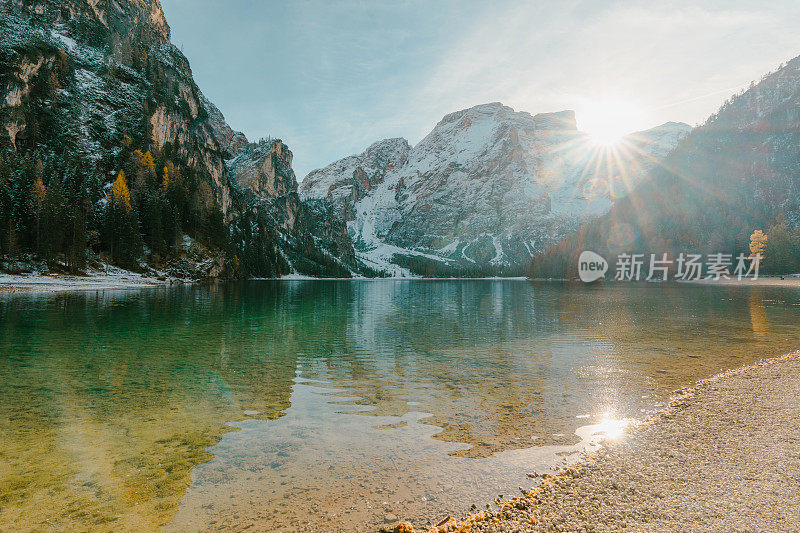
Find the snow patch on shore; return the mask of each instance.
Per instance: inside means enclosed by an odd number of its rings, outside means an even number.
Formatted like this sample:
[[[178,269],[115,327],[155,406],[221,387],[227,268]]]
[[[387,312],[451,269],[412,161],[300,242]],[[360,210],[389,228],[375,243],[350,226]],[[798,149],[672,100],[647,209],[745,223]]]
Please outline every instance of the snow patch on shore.
[[[18,275],[0,273],[0,294],[37,292],[44,293],[51,293],[80,290],[103,290],[160,287],[183,281],[172,279],[161,279],[133,272],[112,266],[101,269],[88,269],[85,275],[56,275],[36,273]]]

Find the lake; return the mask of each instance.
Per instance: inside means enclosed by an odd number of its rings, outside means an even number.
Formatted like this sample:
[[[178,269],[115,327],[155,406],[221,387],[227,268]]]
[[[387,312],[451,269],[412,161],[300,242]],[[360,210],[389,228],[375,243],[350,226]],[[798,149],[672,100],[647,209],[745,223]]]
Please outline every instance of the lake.
[[[513,280],[305,281],[251,281],[142,290],[0,297],[0,529],[154,530],[183,531],[250,527],[257,531],[373,531],[396,519],[413,519],[419,525],[490,503],[500,493],[506,499],[537,483],[526,475],[575,461],[604,434],[613,434],[630,420],[643,420],[666,403],[672,391],[728,368],[793,351],[800,346],[800,293],[793,289],[661,284],[574,285]]]

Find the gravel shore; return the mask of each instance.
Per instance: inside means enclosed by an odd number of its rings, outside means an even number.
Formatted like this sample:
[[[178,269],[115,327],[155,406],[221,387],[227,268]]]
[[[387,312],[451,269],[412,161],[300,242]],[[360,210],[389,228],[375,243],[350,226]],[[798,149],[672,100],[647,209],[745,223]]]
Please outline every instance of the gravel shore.
[[[82,291],[124,289],[136,289],[150,287],[162,287],[168,285],[169,281],[161,280],[113,267],[107,270],[90,271],[85,275],[39,275],[35,274],[17,275],[0,273],[0,295],[7,294],[30,293],[55,293],[69,291]]]
[[[800,352],[712,377],[682,391],[669,407],[619,440],[612,442],[577,466],[545,478],[542,484],[522,497],[503,503],[498,510],[475,513],[458,522],[452,519],[429,531],[517,532],[544,531],[800,531]],[[395,531],[410,531],[409,524],[399,524]]]

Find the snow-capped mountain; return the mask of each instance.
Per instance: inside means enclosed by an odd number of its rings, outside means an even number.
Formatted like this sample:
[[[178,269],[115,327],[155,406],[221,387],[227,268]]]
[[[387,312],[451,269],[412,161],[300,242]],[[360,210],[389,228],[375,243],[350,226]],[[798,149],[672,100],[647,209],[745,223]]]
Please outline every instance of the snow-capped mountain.
[[[396,275],[459,275],[521,273],[534,255],[559,241],[584,222],[608,212],[615,199],[624,196],[692,129],[684,123],[670,123],[628,136],[612,148],[601,147],[577,129],[573,111],[530,115],[495,102],[448,114],[436,126],[430,134],[412,148],[405,139],[389,139],[373,144],[363,154],[351,156],[309,174],[300,185],[300,197],[311,205],[326,206],[332,215],[345,219],[359,259],[372,268]]]

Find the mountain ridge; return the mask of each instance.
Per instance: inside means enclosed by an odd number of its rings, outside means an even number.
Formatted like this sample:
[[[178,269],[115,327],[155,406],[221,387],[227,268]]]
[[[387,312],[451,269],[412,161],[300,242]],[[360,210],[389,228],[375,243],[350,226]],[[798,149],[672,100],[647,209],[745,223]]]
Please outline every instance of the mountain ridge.
[[[774,271],[792,264],[791,260],[769,264],[778,255],[796,255],[797,244],[777,243],[778,233],[788,242],[800,223],[800,181],[797,177],[800,166],[800,55],[754,83],[745,91],[730,98],[700,126],[695,128],[636,191],[613,207],[608,214],[585,226],[533,260],[531,276],[573,278],[577,276],[577,257],[581,250],[587,249],[611,256],[620,253],[666,254],[675,258],[681,253],[701,253],[749,254],[750,234],[757,229],[777,228],[772,254],[768,244],[765,267]]]
[[[586,134],[578,131],[574,111],[532,114],[492,102],[446,114],[426,137],[412,148],[404,138],[386,139],[374,143],[360,154],[349,156],[308,174],[299,187],[304,202],[328,204],[333,213],[346,221],[358,258],[372,268],[393,275],[477,275],[521,273],[527,261],[547,244],[553,244],[568,228],[574,229],[584,217],[598,216],[610,208],[609,194],[594,192],[598,198],[580,200],[585,183],[606,179],[588,165],[612,160],[593,145]],[[625,194],[646,168],[668,152],[691,127],[678,123],[666,123],[655,128],[627,136],[624,142],[630,153],[620,154],[620,169],[637,175],[625,184]]]

